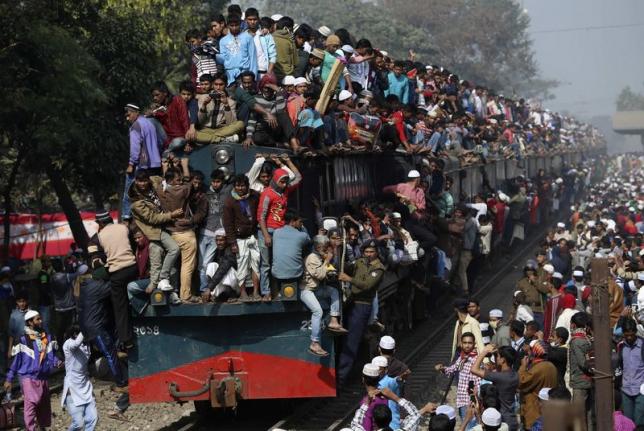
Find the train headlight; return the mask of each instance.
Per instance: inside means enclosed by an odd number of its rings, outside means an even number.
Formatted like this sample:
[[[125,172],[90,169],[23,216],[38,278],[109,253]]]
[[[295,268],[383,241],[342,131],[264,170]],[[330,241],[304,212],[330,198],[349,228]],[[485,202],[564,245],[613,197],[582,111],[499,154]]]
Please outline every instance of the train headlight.
[[[215,159],[217,163],[222,165],[227,164],[230,159],[231,155],[229,151],[226,149],[221,149],[215,152]]]
[[[294,297],[295,293],[296,293],[295,288],[293,285],[288,285],[284,287],[282,293],[284,297],[289,299]]]

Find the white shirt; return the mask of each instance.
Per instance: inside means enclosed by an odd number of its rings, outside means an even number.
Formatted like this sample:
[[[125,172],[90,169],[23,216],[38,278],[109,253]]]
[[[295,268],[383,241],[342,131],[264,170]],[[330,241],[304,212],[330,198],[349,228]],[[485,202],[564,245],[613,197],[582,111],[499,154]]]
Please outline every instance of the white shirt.
[[[81,332],[75,339],[67,339],[63,345],[63,350],[65,358],[65,375],[63,392],[61,398],[61,404],[64,408],[66,396],[71,396],[74,406],[81,406],[92,402],[93,398],[93,387],[89,379],[88,362],[91,354],[89,346],[83,343],[84,338]]]

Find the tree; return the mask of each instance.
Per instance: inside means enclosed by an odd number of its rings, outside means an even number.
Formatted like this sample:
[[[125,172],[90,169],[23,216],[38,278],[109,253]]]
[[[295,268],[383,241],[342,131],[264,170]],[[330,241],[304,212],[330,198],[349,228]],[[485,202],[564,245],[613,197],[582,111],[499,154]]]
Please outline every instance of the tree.
[[[531,41],[528,34],[529,16],[523,11],[518,1],[508,0],[382,0],[387,13],[404,21],[426,32],[437,52],[432,61],[453,71],[464,78],[507,94],[522,94],[531,89],[532,84],[536,84],[535,89],[542,93],[543,84],[556,84],[551,81],[534,82],[538,72]]]
[[[420,29],[402,20],[392,18],[385,9],[376,4],[368,4],[361,0],[346,0],[335,2],[326,2],[322,8],[319,2],[313,2],[294,0],[281,1],[275,0],[268,0],[266,7],[266,11],[274,11],[289,15],[297,22],[305,22],[315,28],[325,24],[334,29],[345,28],[356,38],[366,38],[370,40],[374,47],[385,50],[391,55],[398,58],[407,58],[408,49],[413,48],[418,54],[420,60],[429,61],[433,46],[427,38],[427,34]]]
[[[620,93],[617,99],[616,103],[617,107],[617,111],[627,111],[644,110],[644,94],[634,92],[630,87],[631,86],[626,86]]]

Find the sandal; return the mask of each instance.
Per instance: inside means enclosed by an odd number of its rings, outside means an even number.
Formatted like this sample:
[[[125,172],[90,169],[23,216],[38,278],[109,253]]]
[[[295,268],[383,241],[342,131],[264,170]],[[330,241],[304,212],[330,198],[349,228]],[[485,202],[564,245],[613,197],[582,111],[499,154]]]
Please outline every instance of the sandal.
[[[314,346],[316,347],[309,346],[308,350],[309,352],[310,353],[319,357],[325,357],[329,355],[329,353],[327,352],[318,345]]]
[[[327,326],[327,330],[336,334],[345,334],[349,332],[347,329],[341,326]]]

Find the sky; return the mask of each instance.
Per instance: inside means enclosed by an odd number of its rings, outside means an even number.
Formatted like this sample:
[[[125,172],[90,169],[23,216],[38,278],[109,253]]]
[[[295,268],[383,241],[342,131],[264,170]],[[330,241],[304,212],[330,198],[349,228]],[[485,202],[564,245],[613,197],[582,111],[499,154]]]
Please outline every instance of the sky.
[[[531,21],[529,32],[533,42],[541,74],[544,78],[555,78],[563,83],[554,90],[555,99],[545,104],[556,111],[567,111],[577,117],[587,119],[595,116],[610,115],[615,112],[615,102],[619,93],[626,85],[630,85],[633,90],[644,93],[644,0],[516,0],[526,9]],[[585,29],[589,27],[607,27],[615,28]]]

